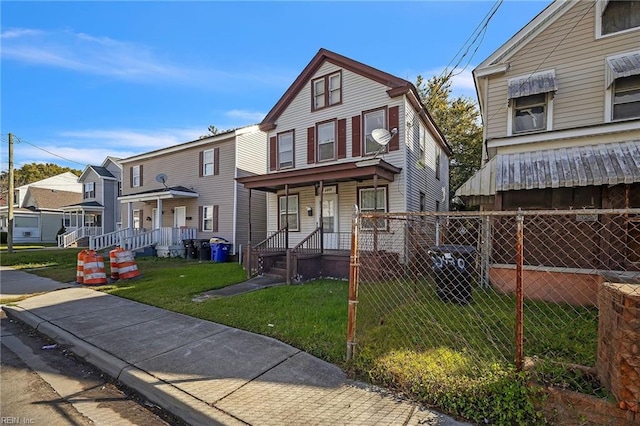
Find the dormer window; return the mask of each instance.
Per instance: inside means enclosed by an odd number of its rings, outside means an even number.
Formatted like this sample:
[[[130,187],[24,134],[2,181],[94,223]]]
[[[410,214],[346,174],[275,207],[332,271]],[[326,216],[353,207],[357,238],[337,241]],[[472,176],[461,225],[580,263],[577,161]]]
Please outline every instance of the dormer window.
[[[342,80],[340,71],[336,73],[330,74],[319,78],[312,81],[312,110],[318,110],[333,105],[338,104],[342,102],[342,88],[341,84]]]
[[[605,36],[635,29],[640,29],[640,1],[618,0],[599,0],[596,10],[599,19],[597,21],[599,27],[598,36]]]
[[[552,129],[552,110],[553,94],[557,89],[557,83],[554,70],[551,70],[513,78],[508,80],[509,115],[508,114],[507,131],[508,135],[543,131]]]

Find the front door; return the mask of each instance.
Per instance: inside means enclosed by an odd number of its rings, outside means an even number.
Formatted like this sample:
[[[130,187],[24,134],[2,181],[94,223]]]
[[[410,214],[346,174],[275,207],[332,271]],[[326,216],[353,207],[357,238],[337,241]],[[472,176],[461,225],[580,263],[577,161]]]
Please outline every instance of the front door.
[[[181,227],[186,226],[186,208],[185,206],[181,206],[179,207],[175,207],[174,210],[174,227],[177,228]]]
[[[320,211],[320,197],[316,197],[316,208],[318,212],[322,211],[323,231],[323,243],[325,249],[339,249],[338,217],[338,194],[324,194],[321,209]]]

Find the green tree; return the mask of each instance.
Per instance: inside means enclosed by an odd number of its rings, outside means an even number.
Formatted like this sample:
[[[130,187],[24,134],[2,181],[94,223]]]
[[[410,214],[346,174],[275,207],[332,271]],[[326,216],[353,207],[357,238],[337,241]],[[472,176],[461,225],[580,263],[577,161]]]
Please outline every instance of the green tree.
[[[435,76],[425,81],[421,75],[417,77],[416,86],[423,103],[444,135],[453,152],[450,161],[450,195],[452,199],[456,189],[457,189],[480,168],[482,156],[482,127],[479,119],[480,115],[477,103],[470,98],[462,97],[452,97],[451,81],[451,75]]]
[[[25,185],[66,172],[70,172],[80,177],[81,171],[67,167],[62,167],[53,163],[37,163],[24,164],[21,168],[14,170],[14,186],[17,187]],[[5,206],[9,185],[9,174],[7,170],[0,173],[0,199]]]

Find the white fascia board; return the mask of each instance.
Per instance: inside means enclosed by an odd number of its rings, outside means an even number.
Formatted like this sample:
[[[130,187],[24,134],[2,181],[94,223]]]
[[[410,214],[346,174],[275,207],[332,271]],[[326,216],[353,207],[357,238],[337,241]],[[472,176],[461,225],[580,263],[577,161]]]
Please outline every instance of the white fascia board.
[[[635,136],[632,132],[629,137],[630,140],[640,137],[640,132],[637,119],[620,123],[587,127],[583,128],[562,130],[561,131],[545,132],[519,136],[488,140],[487,147],[492,148],[514,146],[532,143],[548,142],[560,140],[602,135],[635,131]]]

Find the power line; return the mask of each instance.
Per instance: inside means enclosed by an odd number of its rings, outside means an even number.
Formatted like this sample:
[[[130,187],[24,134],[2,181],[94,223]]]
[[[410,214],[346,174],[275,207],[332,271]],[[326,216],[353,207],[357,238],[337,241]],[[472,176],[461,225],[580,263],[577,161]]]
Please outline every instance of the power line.
[[[534,74],[544,65],[549,58],[573,31],[577,26],[592,9],[596,2],[593,2],[589,8],[582,14],[577,22],[573,25],[556,45],[549,52],[546,56],[536,67],[529,75],[520,85],[522,87],[532,76]],[[484,126],[488,125],[488,122],[493,119],[496,115],[504,110],[507,106],[503,103],[501,107],[488,118]],[[528,51],[541,44],[544,40],[541,40],[533,46],[530,47],[523,52],[523,55],[527,53]],[[558,29],[552,33],[551,36],[555,36],[555,34],[561,29]]]
[[[17,139],[18,143],[24,143],[29,145],[37,149],[59,158],[65,161],[80,165],[84,167],[87,164],[80,163],[74,160],[72,160],[52,152],[41,147],[37,145],[27,141],[19,137],[20,136],[13,136]]]

